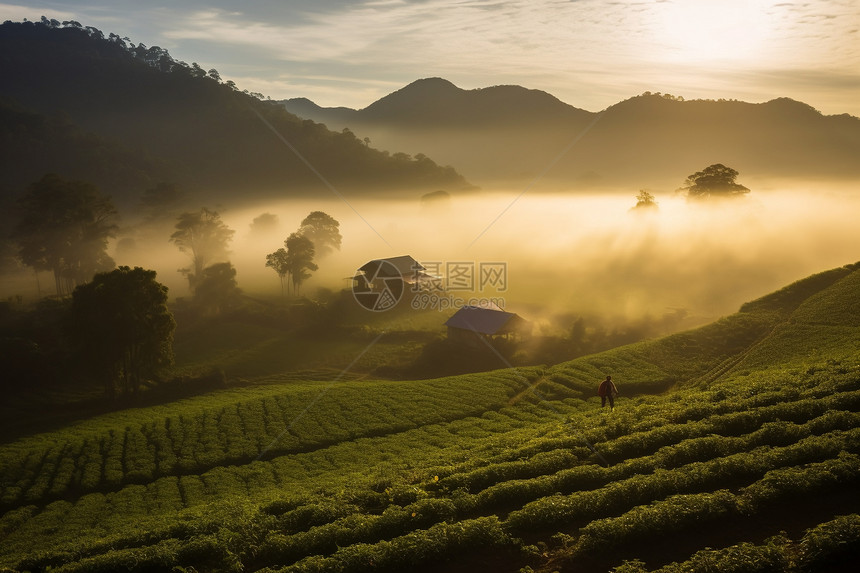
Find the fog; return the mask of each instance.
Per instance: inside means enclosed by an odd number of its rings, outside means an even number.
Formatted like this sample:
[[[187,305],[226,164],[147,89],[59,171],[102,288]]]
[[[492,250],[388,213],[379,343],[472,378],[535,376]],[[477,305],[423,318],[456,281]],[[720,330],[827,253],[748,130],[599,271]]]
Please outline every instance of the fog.
[[[350,200],[349,204],[333,196],[312,200],[273,202],[247,207],[213,206],[235,233],[230,250],[239,285],[248,296],[280,297],[280,283],[274,270],[265,267],[265,255],[283,246],[283,241],[313,209],[325,211],[341,223],[343,249],[317,261],[320,268],[303,286],[303,293],[313,297],[320,287],[335,290],[348,288],[355,270],[370,259],[409,254],[424,264],[466,262],[483,263],[506,263],[507,290],[479,289],[454,295],[501,298],[507,309],[529,318],[568,313],[624,318],[655,317],[681,308],[702,323],[736,311],[741,304],[814,273],[860,260],[860,227],[856,223],[860,200],[849,186],[822,188],[813,184],[751,192],[746,198],[718,203],[693,203],[678,195],[654,193],[659,207],[654,210],[633,209],[635,193],[590,194],[483,192],[458,196],[440,204],[422,205],[417,194],[410,200]],[[127,225],[110,247],[117,264],[155,269],[173,299],[189,295],[186,278],[177,270],[190,265],[190,257],[168,242],[174,220],[168,218],[157,225]],[[252,222],[264,212],[276,216],[270,227],[253,229]],[[52,284],[46,273],[41,279],[42,288]],[[30,272],[26,288],[32,290],[34,281]]]

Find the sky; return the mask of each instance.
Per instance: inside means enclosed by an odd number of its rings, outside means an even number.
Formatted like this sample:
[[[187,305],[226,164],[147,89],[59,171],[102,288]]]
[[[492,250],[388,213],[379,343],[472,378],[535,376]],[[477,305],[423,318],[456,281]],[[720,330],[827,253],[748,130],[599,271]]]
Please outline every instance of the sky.
[[[246,0],[242,2],[187,0],[34,0],[16,4],[0,1],[0,20],[38,20],[42,15],[62,21],[72,19],[150,46],[166,48],[176,59],[218,70],[223,79],[235,81],[238,87],[276,99],[306,97],[323,106],[345,106],[359,109],[419,78],[442,77],[465,89],[512,84],[543,90],[576,107],[595,112],[645,91],[668,93],[690,99],[736,99],[758,103],[783,96],[802,101],[827,114],[849,113],[860,117],[860,3],[855,0],[780,1],[776,0],[378,0],[349,2],[338,0]]]

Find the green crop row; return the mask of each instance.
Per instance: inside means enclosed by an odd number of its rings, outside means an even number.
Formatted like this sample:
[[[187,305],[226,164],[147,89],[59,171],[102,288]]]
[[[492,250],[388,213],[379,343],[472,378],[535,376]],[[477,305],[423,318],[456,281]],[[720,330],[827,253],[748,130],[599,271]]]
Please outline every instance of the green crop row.
[[[359,570],[373,562],[383,569],[410,566],[413,559],[428,560],[473,548],[462,540],[464,522],[454,521],[459,510],[456,504],[442,499],[424,499],[402,507],[391,505],[379,515],[332,511],[297,517],[296,512],[305,508],[301,506],[267,519],[267,532],[261,541],[246,521],[242,531],[233,531],[232,541],[198,532],[182,541],[172,537],[154,541],[151,545],[109,550],[105,553],[83,558],[63,570],[79,571],[106,571],[113,567],[127,567],[133,559],[135,571],[158,565],[206,565],[204,555],[193,552],[207,539],[219,549],[219,568],[238,559],[245,566],[285,565],[295,560],[295,566],[278,569],[286,571]],[[681,528],[688,522],[700,523],[731,515],[754,513],[763,507],[833,487],[856,484],[860,473],[857,455],[841,454],[835,459],[802,467],[788,467],[770,471],[735,496],[726,492],[674,495],[659,500],[660,494],[649,481],[672,482],[678,477],[665,478],[672,472],[661,472],[658,481],[642,474],[631,481],[634,486],[616,490],[613,499],[594,500],[595,511],[614,513],[618,508],[633,507],[620,517],[594,520],[584,527],[573,552],[599,553],[592,545],[600,548],[628,542],[632,539]],[[491,536],[482,533],[477,541],[469,534],[467,543],[511,543],[502,529]],[[778,449],[771,456],[791,462],[799,459],[783,449]],[[312,521],[325,522],[285,536],[275,531],[306,527]],[[821,450],[822,444],[818,441],[798,445],[804,451]],[[728,460],[726,471],[732,473],[732,460]],[[454,539],[449,537],[450,530],[458,532]],[[504,529],[511,530],[511,519]],[[761,453],[754,452],[752,457],[761,457]],[[656,494],[657,501],[647,504]]]
[[[352,513],[357,502],[366,511],[381,511],[393,503],[409,504],[427,495],[420,487],[403,483],[399,475],[410,467],[423,468],[414,478],[420,481],[432,478],[427,469],[457,460],[463,463],[476,451],[499,451],[523,440],[522,424],[500,414],[501,419],[477,417],[423,427],[380,438],[361,438],[317,450],[234,467],[218,467],[199,475],[161,477],[146,485],[128,485],[114,492],[88,494],[73,502],[57,501],[39,510],[31,506],[25,518],[14,510],[6,515],[17,525],[6,530],[0,564],[7,563],[12,555],[30,554],[32,563],[41,564],[59,563],[68,560],[70,554],[81,556],[100,551],[107,544],[112,547],[133,546],[141,539],[140,530],[160,531],[173,536],[173,528],[192,518],[205,528],[209,520],[199,517],[199,508],[221,507],[226,500],[241,498],[276,507],[287,502],[270,502],[284,498],[285,493],[304,498],[323,487],[347,499],[347,513],[339,512],[337,518]],[[34,539],[50,539],[50,550],[38,556],[28,551]],[[118,532],[106,541],[105,531]],[[307,526],[323,524],[310,519]],[[499,434],[502,425],[508,428],[507,433]],[[307,507],[299,507],[296,512],[306,511]],[[507,441],[499,442],[501,434]]]
[[[482,378],[468,377],[394,385],[386,383],[349,384],[332,387],[322,385],[312,389],[282,390],[280,395],[224,404],[189,412],[180,409],[171,416],[122,427],[108,427],[87,437],[62,432],[31,438],[0,448],[0,504],[10,507],[22,502],[32,503],[95,491],[113,490],[130,483],[144,484],[163,476],[198,473],[220,465],[249,463],[262,455],[271,456],[315,448],[363,436],[383,435],[424,425],[475,415],[500,407],[525,384],[518,373]]]
[[[860,427],[846,432],[839,430],[820,436],[812,436],[785,447],[764,446],[750,451],[689,464],[670,470],[654,469],[652,459],[632,460],[613,468],[613,473],[631,476],[606,483],[598,489],[578,491],[568,495],[553,495],[536,500],[508,514],[507,525],[516,533],[589,522],[630,505],[646,504],[670,495],[707,491],[723,483],[736,483],[758,478],[768,472],[784,466],[815,462],[836,456],[843,452],[860,452]],[[584,474],[585,479],[595,480],[594,472]],[[859,462],[855,455],[853,462]],[[529,490],[526,482],[524,489]]]
[[[684,411],[664,410],[662,416],[649,412],[647,425],[638,421],[634,427],[651,429],[636,431],[621,422],[591,428],[581,433],[530,440],[527,446],[508,451],[504,456],[489,457],[481,456],[468,465],[477,467],[460,467],[453,473],[439,472],[441,478],[434,488],[451,490],[462,489],[474,493],[503,482],[544,476],[579,465],[589,459],[593,462],[623,460],[648,455],[663,447],[700,437],[743,435],[750,432],[756,433],[735,444],[725,439],[717,444],[714,440],[697,442],[673,450],[674,463],[664,457],[660,462],[664,467],[670,463],[678,464],[699,459],[729,451],[736,452],[762,444],[777,445],[789,444],[802,437],[837,429],[849,429],[860,425],[860,414],[842,409],[860,409],[860,392],[845,392],[818,399],[808,399],[780,403],[756,408],[751,403],[761,401],[755,398],[736,403],[742,411],[711,416],[707,418],[683,423],[671,423],[672,419],[685,419],[689,417]],[[643,414],[634,408],[627,418],[636,420]],[[603,459],[593,456],[585,443],[592,445]],[[545,489],[559,486],[548,480]],[[816,419],[815,423],[803,425],[809,419]],[[695,449],[710,448],[697,453]],[[788,421],[798,421],[801,426]]]
[[[324,472],[329,462],[344,468],[354,461],[357,449],[372,464],[374,442],[366,440],[350,448],[347,444],[323,452],[256,463],[243,468],[219,468],[199,477],[164,478],[146,486],[130,486],[114,494],[86,496],[74,505],[63,502],[51,505],[23,528],[14,539],[24,545],[32,538],[45,535],[44,531],[51,531],[57,544],[62,538],[55,529],[58,522],[75,527],[66,529],[70,545],[78,540],[77,534],[98,523],[110,523],[109,516],[119,513],[126,517],[145,519],[218,499],[223,496],[240,495],[253,499],[277,490],[278,484],[308,481]],[[514,480],[497,484],[473,496],[459,496],[457,504],[465,512],[485,512],[512,505],[518,507],[524,502],[560,491],[623,486],[625,477],[632,477],[640,490],[651,481],[672,488],[696,486],[684,485],[694,473],[699,476],[699,488],[708,467],[694,464],[680,468],[675,474],[660,469],[680,460],[688,461],[699,455],[706,458],[715,452],[722,454],[766,443],[765,437],[775,435],[777,444],[785,441],[778,433],[784,429],[794,439],[799,436],[845,426],[851,413],[830,412],[803,425],[783,424],[765,427],[743,438],[710,436],[683,441],[676,445],[664,447],[646,458],[633,459],[608,469],[593,465],[579,466],[527,480]],[[314,509],[304,506],[289,512],[290,522],[278,526],[281,530],[299,533],[299,528],[324,525],[335,520],[375,508],[382,511],[394,504],[406,505],[429,493],[437,482],[431,480],[423,487],[390,487],[339,508],[334,514],[328,513],[328,518],[296,519],[295,514]],[[835,435],[795,444],[792,448],[772,451],[770,457],[787,463],[794,459],[812,459],[833,454],[848,446]],[[382,451],[376,457],[421,449],[428,431],[416,430],[395,438],[389,437],[375,447]],[[726,459],[722,473],[712,473],[711,480],[739,477],[747,470],[738,469],[751,466],[756,475],[763,471],[756,463],[769,459],[754,452]],[[471,423],[457,422],[462,426],[471,425],[473,434],[485,420],[475,418]],[[601,488],[590,493],[596,498],[609,490]],[[486,431],[485,440],[495,442],[499,439]],[[450,445],[458,441],[456,433],[449,433]],[[301,472],[300,467],[315,468],[317,473]],[[453,453],[449,450],[438,457],[450,459]],[[439,467],[430,465],[424,473],[437,471]],[[542,501],[555,504],[558,498],[552,497]],[[426,458],[412,460],[415,464],[428,462]],[[510,521],[515,524],[518,518],[515,512]],[[714,445],[715,440],[722,440],[724,444]],[[521,512],[535,509],[529,505]]]
[[[637,474],[652,472],[710,460],[719,457],[747,452],[750,448],[768,446],[764,438],[776,435],[772,445],[780,445],[786,442],[782,435],[778,435],[779,430],[788,430],[787,435],[809,435],[814,429],[816,433],[843,429],[846,425],[846,417],[851,417],[857,428],[860,424],[857,414],[828,413],[802,426],[796,426],[777,423],[742,437],[704,436],[700,438],[687,439],[673,445],[664,446],[655,453],[639,458],[630,458],[624,462],[608,468],[593,464],[576,466],[528,479],[513,479],[501,481],[476,493],[473,499],[474,506],[483,511],[520,507],[529,502],[558,493],[562,494],[592,490]]]
[[[405,535],[371,544],[357,543],[339,549],[331,556],[310,556],[290,566],[265,568],[260,571],[266,572],[299,573],[319,573],[325,571],[336,571],[347,573],[372,570],[393,572],[406,571],[456,557],[462,553],[491,548],[498,549],[512,546],[513,542],[503,529],[498,519],[494,517],[483,517],[452,523],[444,522],[436,524],[427,529],[413,531]]]
[[[806,531],[801,540],[793,541],[782,535],[771,537],[761,544],[745,542],[717,550],[709,549],[699,551],[692,555],[690,559],[680,563],[672,563],[649,572],[654,573],[686,573],[692,571],[718,571],[722,573],[766,573],[776,571],[788,573],[815,573],[823,571],[839,570],[856,561],[860,548],[860,514],[849,514],[823,523]],[[633,560],[613,569],[614,573],[649,573],[648,569],[641,560]]]
[[[259,571],[302,573],[329,571],[349,572],[370,570],[381,571],[403,571],[455,556],[459,553],[480,548],[503,547],[512,545],[510,538],[505,534],[496,518],[489,517],[450,523],[440,523],[423,530],[415,530],[408,534],[372,544],[356,543],[337,549],[330,557],[310,556],[291,566],[259,569]],[[225,550],[225,542],[214,537],[193,539],[184,543],[168,540],[152,547],[112,552],[58,569],[63,572],[82,572],[115,571],[120,568],[131,571],[151,570],[180,563],[193,566],[207,566],[220,557],[219,569],[229,571],[231,562],[237,571],[243,570],[235,555]]]
[[[597,556],[618,551],[623,545],[657,540],[667,535],[678,536],[691,527],[702,528],[730,517],[748,516],[760,513],[779,502],[784,503],[836,489],[851,489],[860,482],[860,457],[854,454],[840,454],[837,458],[800,467],[779,468],[768,472],[763,478],[740,490],[737,495],[725,490],[684,495],[675,495],[647,504],[641,504],[617,516],[592,521],[583,527],[570,553],[572,560],[584,555]]]

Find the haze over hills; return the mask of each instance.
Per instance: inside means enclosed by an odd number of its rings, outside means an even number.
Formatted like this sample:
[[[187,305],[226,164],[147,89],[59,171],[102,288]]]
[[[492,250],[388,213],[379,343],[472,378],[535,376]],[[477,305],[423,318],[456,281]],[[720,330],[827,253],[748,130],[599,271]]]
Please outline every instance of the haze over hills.
[[[428,154],[442,162],[454,164],[473,182],[482,186],[524,184],[543,174],[547,186],[556,188],[632,186],[677,189],[687,175],[717,161],[729,165],[751,178],[839,179],[860,176],[860,119],[849,115],[825,116],[806,104],[783,97],[759,104],[730,100],[684,100],[676,96],[646,93],[618,103],[598,113],[577,109],[542,91],[508,85],[466,91],[441,78],[421,79],[359,110],[344,108],[323,108],[302,97],[282,102],[294,114],[327,124],[331,129],[349,128],[381,147]]]
[[[195,63],[189,66],[157,47],[135,46],[118,37],[76,23],[36,22],[0,24],[0,121],[0,167],[4,174],[0,190],[6,199],[50,171],[95,182],[120,205],[134,205],[142,191],[163,180],[174,183],[188,194],[212,200],[274,196],[281,198],[328,191],[311,169],[289,149],[291,145],[327,180],[344,191],[377,192],[401,192],[405,189],[456,189],[467,184],[452,168],[440,167],[427,158],[416,160],[375,150],[349,133],[334,133],[317,124],[296,118],[274,102],[262,101],[260,95],[244,93],[231,82],[222,82],[216,70],[205,71]]]
[[[274,128],[335,186],[363,193],[412,189],[459,189],[468,185],[455,168],[481,187],[521,187],[541,175],[548,189],[609,188],[673,190],[687,175],[717,161],[741,171],[744,182],[761,178],[847,178],[860,176],[860,119],[850,116],[824,116],[805,104],[783,98],[760,104],[731,101],[688,101],[647,93],[616,104],[599,113],[575,108],[544,92],[511,85],[466,91],[441,78],[420,79],[360,110],[320,107],[303,97],[278,103],[263,101],[220,80],[216,71],[177,61],[161,48],[129,45],[118,36],[83,27],[8,22],[0,26],[0,71],[5,79],[0,89],[0,166],[6,174],[0,185],[4,200],[50,171],[95,182],[121,205],[134,205],[142,191],[161,181],[171,181],[190,194],[219,199],[252,195],[287,197],[326,189],[316,176],[269,128]],[[333,132],[293,115],[326,124]]]

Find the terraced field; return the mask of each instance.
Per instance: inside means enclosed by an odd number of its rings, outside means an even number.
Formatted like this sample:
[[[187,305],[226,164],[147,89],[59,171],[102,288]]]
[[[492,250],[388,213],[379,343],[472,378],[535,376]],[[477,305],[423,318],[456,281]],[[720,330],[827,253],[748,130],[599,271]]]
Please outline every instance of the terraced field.
[[[743,307],[740,312],[706,327],[545,368],[512,369],[426,381],[269,382],[253,388],[221,391],[164,405],[113,413],[0,445],[0,566],[23,571],[293,571],[620,571],[848,571],[860,553],[860,273],[854,265],[816,275]],[[622,394],[613,413],[601,408],[593,389],[607,373],[618,381]]]

